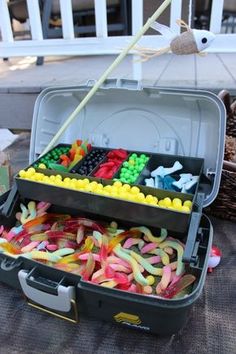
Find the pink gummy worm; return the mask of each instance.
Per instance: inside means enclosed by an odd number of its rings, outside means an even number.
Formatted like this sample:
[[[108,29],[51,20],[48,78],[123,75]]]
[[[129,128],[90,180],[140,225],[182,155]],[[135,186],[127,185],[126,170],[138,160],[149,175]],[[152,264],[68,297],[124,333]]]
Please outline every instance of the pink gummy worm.
[[[123,266],[124,265],[116,264],[110,264],[110,267],[115,271],[117,271],[126,273],[130,273],[131,269],[129,267],[129,269]]]
[[[127,249],[128,248],[132,247],[132,246],[137,244],[141,241],[140,240],[139,238],[128,238],[125,242],[123,246],[122,247]]]
[[[167,265],[163,267],[163,272],[161,280],[157,285],[156,288],[156,293],[159,294],[164,290],[166,289],[169,284],[171,280],[171,267],[168,265]]]
[[[185,244],[181,242],[181,241],[175,238],[168,236],[165,241],[169,240],[172,241],[176,242],[182,246],[184,248],[185,248]]]
[[[145,258],[145,260],[151,264],[156,264],[161,262],[161,257],[159,256],[151,256],[153,257]]]
[[[88,260],[88,258],[91,253],[85,253],[80,255],[77,257],[81,260]],[[100,256],[97,254],[92,253],[92,255],[95,261],[100,262]]]
[[[122,265],[127,268],[130,269],[131,269],[130,264],[126,261],[116,256],[112,255],[108,257],[107,260],[108,263],[116,263]]]
[[[147,253],[152,250],[157,248],[157,243],[152,243],[154,242],[146,244],[141,250],[142,255],[143,254]]]
[[[93,280],[91,281],[94,281],[101,276],[104,275],[104,268],[103,270],[102,268],[98,270],[93,274],[91,279]]]
[[[135,284],[131,284],[131,285],[128,289],[129,293],[130,292],[136,293],[137,291],[136,285]]]
[[[13,231],[10,230],[5,236],[5,238],[8,239],[6,240],[10,242],[16,235]]]
[[[173,285],[179,281],[183,275],[184,274],[178,275],[177,276],[175,272],[172,272],[171,275],[171,281],[169,285]]]
[[[0,227],[0,236],[2,234],[4,230],[4,226],[2,224]]]
[[[59,247],[55,244],[50,244],[46,245],[47,250],[52,251],[56,251],[58,248]]]
[[[31,242],[27,245],[21,248],[21,252],[25,253],[28,252],[32,251],[33,249],[37,247],[40,243],[40,241],[33,241]]]

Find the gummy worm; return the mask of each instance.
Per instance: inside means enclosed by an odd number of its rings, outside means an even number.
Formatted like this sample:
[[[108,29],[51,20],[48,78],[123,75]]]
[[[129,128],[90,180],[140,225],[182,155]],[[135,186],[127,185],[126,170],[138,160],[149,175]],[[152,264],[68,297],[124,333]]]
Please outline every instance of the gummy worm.
[[[141,256],[133,251],[130,252],[131,257],[132,257],[139,263],[143,266],[143,268],[151,274],[159,276],[161,276],[163,271],[162,272],[162,268],[156,268],[151,265],[146,259]]]
[[[131,230],[135,230],[139,231],[145,235],[148,239],[151,242],[158,243],[158,244],[165,240],[167,236],[167,230],[162,228],[160,237],[156,237],[152,235],[151,230],[144,226],[142,226],[140,227],[131,228]]]
[[[54,253],[39,251],[33,251],[31,252],[22,254],[22,256],[27,257],[25,258],[36,259],[44,260],[52,262],[57,262],[62,258],[57,255],[52,254]]]
[[[149,285],[149,281],[142,275],[139,269],[137,261],[129,255],[123,251],[120,244],[118,244],[114,249],[114,253],[129,263],[132,269],[134,276],[135,280],[140,284],[145,286],[148,285]]]
[[[184,252],[183,247],[177,242],[168,240],[166,241],[165,241],[158,246],[162,249],[169,246],[177,251],[177,266],[176,275],[181,275],[184,270],[184,263],[182,262],[183,252]]]
[[[141,249],[141,253],[143,254],[147,253],[152,250],[157,248],[157,243],[154,243],[152,242],[147,244]]]
[[[156,288],[156,293],[159,294],[164,290],[166,289],[169,284],[171,280],[171,267],[168,265],[167,265],[163,267],[163,272],[161,280],[157,285]]]
[[[159,248],[156,249],[149,252],[152,254],[154,254],[161,257],[161,260],[164,265],[166,265],[170,263],[168,254],[163,250]]]

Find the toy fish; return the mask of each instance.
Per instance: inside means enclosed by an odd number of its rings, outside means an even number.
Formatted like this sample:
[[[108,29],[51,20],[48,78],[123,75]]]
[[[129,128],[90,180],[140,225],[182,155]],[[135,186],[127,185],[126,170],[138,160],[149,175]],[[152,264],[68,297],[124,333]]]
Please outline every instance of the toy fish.
[[[182,20],[176,20],[177,24],[181,27],[183,27],[187,30],[179,35],[174,32],[168,27],[157,22],[155,22],[150,26],[154,29],[170,40],[170,44],[168,47],[157,49],[138,47],[134,47],[138,52],[138,54],[142,57],[142,61],[146,61],[156,56],[161,55],[170,51],[174,54],[179,55],[184,55],[197,53],[201,54],[203,50],[209,47],[209,46],[215,38],[215,35],[211,32],[206,30],[202,30],[192,29]]]

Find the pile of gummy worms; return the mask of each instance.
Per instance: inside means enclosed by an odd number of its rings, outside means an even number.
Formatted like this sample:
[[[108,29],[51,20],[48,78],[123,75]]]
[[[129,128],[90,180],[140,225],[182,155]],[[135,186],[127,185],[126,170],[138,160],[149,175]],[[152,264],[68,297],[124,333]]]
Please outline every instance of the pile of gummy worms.
[[[161,229],[160,236],[154,236],[146,226],[133,227],[128,230],[118,229],[117,223],[113,221],[109,224],[98,222],[85,218],[75,217],[65,214],[58,214],[47,212],[50,207],[50,203],[30,201],[27,206],[20,204],[21,212],[16,213],[17,225],[10,229],[0,226],[0,252],[13,257],[21,256],[36,260],[59,269],[79,275],[84,280],[104,287],[118,289],[140,294],[169,298],[185,296],[189,293],[189,287],[197,278],[191,274],[186,274],[185,266],[182,260],[184,249],[184,244],[178,240],[167,236],[167,230]]]

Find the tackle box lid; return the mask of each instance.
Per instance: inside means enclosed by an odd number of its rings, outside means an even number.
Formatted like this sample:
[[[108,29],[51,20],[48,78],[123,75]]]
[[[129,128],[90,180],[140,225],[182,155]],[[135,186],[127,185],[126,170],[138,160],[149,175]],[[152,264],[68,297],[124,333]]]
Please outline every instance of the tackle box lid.
[[[57,143],[71,143],[77,139],[88,140],[92,145],[109,148],[121,148],[132,150],[175,155],[204,158],[204,173],[208,182],[200,191],[205,193],[204,207],[212,203],[216,197],[219,189],[224,153],[224,146],[226,114],[223,102],[214,94],[208,91],[173,88],[166,88],[151,86],[142,86],[140,82],[133,80],[125,80],[107,79],[101,87],[63,134]],[[87,94],[94,82],[90,80],[84,85],[60,87],[51,87],[44,90],[39,94],[34,107],[30,148],[30,164],[37,159],[65,121]]]

